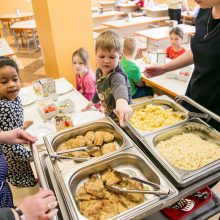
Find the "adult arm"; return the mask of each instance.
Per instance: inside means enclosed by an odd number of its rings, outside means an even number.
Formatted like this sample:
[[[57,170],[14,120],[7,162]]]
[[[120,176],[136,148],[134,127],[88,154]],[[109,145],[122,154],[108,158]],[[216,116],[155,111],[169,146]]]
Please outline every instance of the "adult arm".
[[[48,190],[42,190],[42,188],[39,192],[32,196],[29,196],[24,199],[20,204],[19,206],[18,206],[25,216],[25,219],[28,220],[46,220],[50,219],[55,216],[58,210],[54,208],[57,206],[57,202],[53,192],[51,190],[47,189]],[[13,212],[14,212],[16,216],[17,214],[14,209]]]
[[[0,143],[11,144],[21,144],[34,143],[36,141],[36,137],[35,137],[31,135],[27,132],[19,128],[14,129],[9,131],[1,131],[0,134]]]
[[[161,75],[167,72],[179,69],[189,65],[193,64],[193,55],[191,50],[187,51],[175,59],[163,65],[154,66],[148,67],[146,67],[144,71],[144,75],[149,78],[150,78]]]

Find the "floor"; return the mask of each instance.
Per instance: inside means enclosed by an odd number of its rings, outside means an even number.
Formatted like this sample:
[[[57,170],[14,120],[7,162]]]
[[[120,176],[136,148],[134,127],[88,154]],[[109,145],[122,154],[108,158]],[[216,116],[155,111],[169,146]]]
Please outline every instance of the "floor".
[[[20,68],[20,76],[22,84],[22,86],[26,86],[31,84],[31,82],[37,79],[44,77],[46,77],[43,63],[43,59],[40,51],[36,52],[33,45],[30,49],[30,51],[25,47],[20,47],[19,51],[15,46],[14,41],[14,40],[11,35],[7,35],[6,39],[14,51],[16,55],[16,58],[19,64]],[[39,188],[38,184],[37,186],[29,188],[20,188],[12,186],[12,190],[13,192],[15,205],[20,203],[21,200],[26,196],[31,195],[37,192]],[[212,190],[218,195],[220,196],[220,181]],[[209,219],[212,220],[218,220],[220,216],[220,214],[219,214]]]

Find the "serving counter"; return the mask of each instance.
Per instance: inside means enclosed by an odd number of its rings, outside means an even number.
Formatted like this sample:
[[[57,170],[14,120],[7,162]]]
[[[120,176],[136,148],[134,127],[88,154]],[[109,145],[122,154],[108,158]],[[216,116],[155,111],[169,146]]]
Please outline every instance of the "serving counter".
[[[143,141],[142,139],[135,135],[129,127],[124,128],[123,130],[110,119],[103,117],[92,122],[92,118],[88,119],[85,125],[79,125],[73,128],[62,131],[49,134],[44,138],[45,145],[33,145],[32,149],[38,177],[43,188],[50,188],[55,192],[59,205],[59,210],[58,214],[54,219],[60,220],[63,219],[85,219],[77,210],[77,202],[72,199],[77,192],[72,190],[79,189],[82,180],[84,183],[87,176],[102,171],[108,167],[114,168],[134,176],[136,171],[141,177],[169,188],[171,192],[169,196],[161,197],[154,197],[148,201],[151,203],[145,203],[114,217],[111,219],[168,219],[159,211],[162,209],[196,192],[202,188],[220,180],[220,171],[217,170],[206,175],[186,186],[179,187],[173,177],[155,157]],[[66,162],[60,159],[58,164],[57,160],[50,157],[57,147],[61,140],[70,138],[71,134],[78,135],[83,135],[93,128],[104,129],[113,133],[120,147],[113,152],[98,157],[94,157],[90,160],[80,163]],[[213,193],[213,205],[207,213],[207,207],[203,206],[194,212],[194,219],[207,219],[220,211],[220,199]],[[60,94],[58,99],[71,98],[76,104],[76,111],[80,111],[87,103],[87,100],[73,88],[64,94]],[[25,119],[33,119],[35,123],[43,122],[40,115],[36,110],[36,103],[24,106]],[[196,218],[195,214],[199,214]],[[113,130],[117,131],[116,134]]]

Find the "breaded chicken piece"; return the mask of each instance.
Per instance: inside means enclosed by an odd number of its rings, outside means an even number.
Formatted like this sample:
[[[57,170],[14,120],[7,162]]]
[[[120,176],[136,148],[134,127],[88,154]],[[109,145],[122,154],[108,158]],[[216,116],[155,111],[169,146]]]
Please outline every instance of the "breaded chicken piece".
[[[97,149],[91,150],[89,150],[87,151],[89,155],[94,157],[98,157],[102,155],[102,152],[100,148],[98,146]]]
[[[128,209],[129,209],[138,205],[140,203],[137,203],[128,199],[125,195],[126,194],[119,194],[119,199],[122,204],[123,205]]]
[[[102,206],[102,201],[100,200],[91,200],[89,201],[83,201],[79,202],[80,211],[83,215],[89,219],[94,220],[99,220],[100,218],[100,214]]]
[[[119,213],[123,213],[121,212],[127,211],[127,209],[120,201],[118,204],[118,209]]]
[[[122,178],[118,175],[112,170],[108,170],[102,175],[102,179],[105,184],[105,185],[110,186],[115,185],[122,181]]]
[[[95,134],[94,144],[100,146],[103,144],[104,140],[104,132],[102,131],[96,131]]]
[[[97,198],[87,193],[83,184],[78,190],[76,193],[76,199],[79,201],[87,201],[96,199]]]
[[[109,132],[103,132],[104,137],[103,135],[104,141],[106,143],[108,143],[113,141],[114,139],[114,135]]]
[[[87,192],[88,193],[92,195],[97,197],[98,198],[103,198],[104,196],[104,187],[102,179],[98,178],[97,175],[93,174],[90,180],[84,184],[85,188]]]
[[[84,136],[80,135],[76,137],[75,140],[77,142],[75,142],[77,146],[78,147],[82,147],[86,145],[86,138]]]
[[[108,143],[103,145],[102,148],[102,155],[110,153],[116,150],[116,147],[114,143],[112,142],[113,143]]]
[[[110,218],[118,214],[119,213],[118,204],[113,202],[109,200],[102,200],[102,204],[101,213],[100,219],[104,219],[102,220]]]
[[[68,156],[72,157],[87,158],[91,156],[85,151],[75,151],[77,152],[72,152],[68,153]]]
[[[87,146],[92,146],[95,139],[95,132],[93,131],[88,131],[85,135],[86,142]]]
[[[128,179],[126,180],[125,180],[118,185],[122,188],[133,189],[143,189],[143,184],[134,180]],[[143,194],[131,193],[127,193],[125,194],[124,195],[124,196],[132,201],[136,202],[140,202],[140,203],[144,201],[144,196]]]
[[[119,201],[118,193],[107,190],[105,190],[104,193],[104,199],[109,200],[113,202],[118,203]]]
[[[74,148],[72,146],[72,144],[75,139],[73,138],[70,139],[62,143],[58,146],[57,151],[61,151],[70,149]]]

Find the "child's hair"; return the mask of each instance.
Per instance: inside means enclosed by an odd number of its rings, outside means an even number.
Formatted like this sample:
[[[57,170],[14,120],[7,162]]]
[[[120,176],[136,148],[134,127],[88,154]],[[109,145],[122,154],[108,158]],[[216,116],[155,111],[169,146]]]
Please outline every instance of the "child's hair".
[[[80,48],[74,52],[72,56],[72,61],[74,56],[79,56],[82,60],[84,64],[84,65],[88,65],[89,55],[87,51],[83,48]]]
[[[170,32],[169,35],[173,34],[178,35],[182,40],[184,35],[184,34],[182,29],[178,27],[173,28]]]
[[[106,30],[108,31],[103,31],[98,37],[96,40],[95,47],[95,49],[96,53],[99,48],[103,50],[111,51],[113,49],[117,51],[117,52],[121,54],[122,52],[122,47],[123,43],[122,42],[122,38],[119,34],[114,31],[110,30]]]
[[[19,75],[19,70],[17,65],[15,61],[12,59],[8,57],[0,56],[0,68],[2,68],[6,66],[10,66],[16,69],[16,71]]]
[[[129,55],[133,55],[137,48],[137,40],[133,37],[129,37],[124,40],[123,49],[124,53]]]

